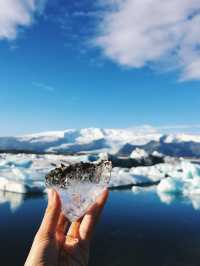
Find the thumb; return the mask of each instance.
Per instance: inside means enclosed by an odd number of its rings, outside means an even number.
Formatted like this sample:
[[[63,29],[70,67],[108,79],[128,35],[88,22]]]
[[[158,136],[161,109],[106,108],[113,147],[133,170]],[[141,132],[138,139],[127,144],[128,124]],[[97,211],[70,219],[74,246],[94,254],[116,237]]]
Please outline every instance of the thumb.
[[[59,197],[57,193],[54,189],[49,189],[48,192],[48,205],[46,209],[44,217],[42,222],[38,233],[44,235],[42,236],[50,237],[54,237],[59,217],[61,210],[61,203]]]

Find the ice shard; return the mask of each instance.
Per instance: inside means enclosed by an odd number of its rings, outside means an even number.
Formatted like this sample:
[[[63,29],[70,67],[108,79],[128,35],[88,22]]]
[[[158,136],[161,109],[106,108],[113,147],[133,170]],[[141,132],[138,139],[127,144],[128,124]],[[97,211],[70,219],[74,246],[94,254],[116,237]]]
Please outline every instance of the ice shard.
[[[103,161],[96,163],[84,163],[82,162],[66,166],[62,164],[61,166],[54,169],[46,176],[45,181],[47,187],[53,187],[57,191],[60,196],[62,207],[63,212],[65,215],[71,222],[79,219],[96,200],[96,199],[103,191],[107,187],[110,180],[111,175],[112,165],[110,161]]]

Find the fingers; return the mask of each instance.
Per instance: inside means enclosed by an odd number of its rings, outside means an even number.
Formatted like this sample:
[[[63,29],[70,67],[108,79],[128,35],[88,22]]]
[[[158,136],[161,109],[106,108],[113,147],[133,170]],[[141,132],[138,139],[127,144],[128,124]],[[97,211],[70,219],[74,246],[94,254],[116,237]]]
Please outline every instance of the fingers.
[[[68,231],[67,236],[73,238],[79,238],[79,230],[81,222],[80,220],[73,222],[70,227]]]
[[[75,248],[77,245],[79,241],[79,231],[81,220],[79,219],[78,221],[72,222],[65,238],[65,242],[64,246],[66,250],[70,253],[73,253]]]
[[[69,223],[68,219],[66,218],[62,212],[61,211],[57,225],[57,229],[56,231],[60,233],[65,234],[67,229],[67,227]]]
[[[79,231],[80,237],[81,240],[86,241],[90,240],[96,223],[98,219],[105,204],[108,197],[108,190],[106,189],[97,199],[96,203],[92,206],[83,218],[82,222],[81,223]]]
[[[56,230],[60,214],[61,210],[61,205],[59,197],[57,193],[54,189],[49,189],[48,192],[48,206],[47,206],[43,220],[39,230],[39,233],[52,237],[53,237]]]
[[[62,245],[65,240],[65,235],[69,222],[62,212],[61,212],[59,217],[56,229],[56,238],[60,244],[62,247]]]

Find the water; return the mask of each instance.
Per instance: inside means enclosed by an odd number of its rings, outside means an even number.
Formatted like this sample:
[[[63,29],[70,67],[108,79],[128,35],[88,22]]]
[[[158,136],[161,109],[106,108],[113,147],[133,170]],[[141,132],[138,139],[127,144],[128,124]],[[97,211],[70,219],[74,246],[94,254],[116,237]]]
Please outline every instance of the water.
[[[149,265],[156,266],[195,266],[200,265],[200,211],[193,208],[192,204],[185,199],[177,198],[170,204],[166,204],[160,201],[158,196],[153,191],[142,192],[135,194],[130,190],[124,191],[114,191],[110,192],[110,196],[96,229],[91,245],[91,256],[89,266],[123,266],[130,265],[145,266]],[[23,265],[34,236],[41,221],[46,204],[46,197],[38,197],[24,198],[19,195],[0,193],[0,203],[0,259],[1,265],[12,266],[19,266]],[[13,201],[11,207],[8,201]]]

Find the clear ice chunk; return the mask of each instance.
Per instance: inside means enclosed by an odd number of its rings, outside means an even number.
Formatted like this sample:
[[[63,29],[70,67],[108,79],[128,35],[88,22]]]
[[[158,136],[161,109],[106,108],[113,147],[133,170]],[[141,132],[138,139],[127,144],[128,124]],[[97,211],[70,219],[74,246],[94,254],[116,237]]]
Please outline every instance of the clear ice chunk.
[[[65,216],[72,222],[77,220],[84,215],[90,206],[95,203],[96,199],[103,191],[107,187],[110,180],[111,175],[112,165],[110,161],[104,161],[106,160],[96,163],[82,163],[84,162],[68,165],[70,166],[61,165],[61,167],[56,168],[49,173],[46,177],[46,187],[53,187],[58,193],[60,197],[62,206],[62,210]]]

